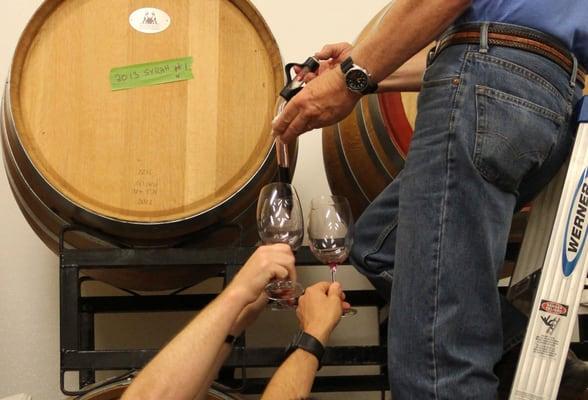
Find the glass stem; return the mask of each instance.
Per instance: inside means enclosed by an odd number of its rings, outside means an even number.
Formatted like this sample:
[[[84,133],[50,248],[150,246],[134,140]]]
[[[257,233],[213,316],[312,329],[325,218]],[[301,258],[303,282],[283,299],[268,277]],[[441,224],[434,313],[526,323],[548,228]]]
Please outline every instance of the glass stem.
[[[337,269],[337,263],[329,263],[329,267],[331,271],[331,274],[332,282],[335,282],[335,277]]]

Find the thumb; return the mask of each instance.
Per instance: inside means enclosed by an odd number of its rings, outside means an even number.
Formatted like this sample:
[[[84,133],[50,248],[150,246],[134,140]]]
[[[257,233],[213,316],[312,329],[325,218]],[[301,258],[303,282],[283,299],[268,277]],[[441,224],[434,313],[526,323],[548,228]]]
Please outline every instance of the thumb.
[[[335,297],[339,300],[341,300],[343,294],[342,289],[342,288],[339,282],[334,282],[329,286],[327,294],[329,298],[334,297]]]
[[[347,46],[343,41],[342,43],[330,44],[324,46],[319,52],[315,53],[315,57],[321,60],[327,60],[331,58],[336,58],[344,51]]]
[[[328,295],[328,293],[332,284],[326,281],[322,281],[315,284],[310,288],[321,292],[326,295]]]
[[[272,279],[285,280],[288,276],[289,274],[287,269],[282,266],[278,265],[272,265],[269,271],[270,275],[270,279],[268,279],[268,281]]]
[[[334,46],[332,45],[325,45],[320,51],[316,52],[314,56],[318,59],[321,60],[327,60],[333,57],[334,53]]]

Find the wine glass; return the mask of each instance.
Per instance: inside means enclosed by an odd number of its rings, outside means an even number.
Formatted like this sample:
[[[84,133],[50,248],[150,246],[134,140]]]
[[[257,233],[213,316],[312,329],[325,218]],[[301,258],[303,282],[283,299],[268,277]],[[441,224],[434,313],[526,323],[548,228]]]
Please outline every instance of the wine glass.
[[[330,267],[332,283],[336,281],[337,266],[347,259],[352,245],[353,225],[353,217],[349,203],[345,197],[330,195],[328,196],[322,196],[312,199],[309,217],[308,233],[310,242],[310,249],[317,259]],[[348,309],[344,311],[343,316],[350,316],[356,314],[356,309]]]
[[[274,182],[263,187],[260,192],[257,205],[257,225],[260,238],[264,244],[284,243],[289,245],[293,251],[299,248],[303,239],[303,216],[299,198],[293,186],[283,182]],[[295,308],[296,299],[303,293],[303,288],[299,283],[288,280],[274,280],[267,285],[265,289],[273,309]]]

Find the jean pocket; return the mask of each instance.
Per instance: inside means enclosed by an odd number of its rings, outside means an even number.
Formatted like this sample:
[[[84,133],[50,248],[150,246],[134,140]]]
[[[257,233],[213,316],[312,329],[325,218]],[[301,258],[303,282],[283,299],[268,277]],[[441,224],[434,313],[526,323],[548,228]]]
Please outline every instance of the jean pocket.
[[[534,102],[489,87],[477,85],[476,90],[477,127],[473,158],[476,166],[481,175],[487,180],[505,191],[516,193],[520,183],[525,176],[543,163],[556,143],[565,117],[549,109]]]

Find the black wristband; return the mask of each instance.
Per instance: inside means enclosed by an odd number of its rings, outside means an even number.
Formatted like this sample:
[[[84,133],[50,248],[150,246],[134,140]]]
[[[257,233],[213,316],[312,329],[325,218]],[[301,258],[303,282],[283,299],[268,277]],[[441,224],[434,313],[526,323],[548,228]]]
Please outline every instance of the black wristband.
[[[348,57],[340,63],[340,67],[343,73],[344,74],[345,74],[353,67],[354,63],[350,55],[349,57]]]
[[[297,333],[291,342],[286,349],[285,358],[289,357],[296,349],[301,349],[313,355],[317,358],[318,362],[318,370],[320,370],[322,366],[322,358],[324,354],[325,349],[321,342],[313,336],[301,330],[297,332]]]

